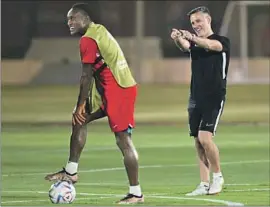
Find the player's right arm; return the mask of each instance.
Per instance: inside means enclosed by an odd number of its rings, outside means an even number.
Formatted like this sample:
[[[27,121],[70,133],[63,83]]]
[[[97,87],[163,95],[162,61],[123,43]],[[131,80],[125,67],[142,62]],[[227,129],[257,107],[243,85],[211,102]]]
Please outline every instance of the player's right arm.
[[[89,91],[91,90],[93,79],[94,66],[93,65],[96,59],[97,48],[97,44],[96,43],[93,39],[86,37],[82,37],[80,41],[80,50],[82,66],[82,75],[80,81],[80,90],[74,115],[73,114],[74,120],[74,125],[76,121],[79,125],[83,124],[86,120],[86,119],[83,115],[85,112],[85,106],[87,98],[89,98]]]
[[[180,31],[176,29],[172,29],[171,37],[174,41],[176,45],[181,51],[186,52],[190,52],[190,46],[191,46],[189,41],[183,38],[181,31]]]

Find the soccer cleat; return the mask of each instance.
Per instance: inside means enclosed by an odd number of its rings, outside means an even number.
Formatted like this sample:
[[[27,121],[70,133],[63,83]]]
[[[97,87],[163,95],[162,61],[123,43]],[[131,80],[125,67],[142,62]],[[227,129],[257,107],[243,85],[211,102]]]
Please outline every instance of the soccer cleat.
[[[124,198],[117,202],[117,204],[137,204],[144,203],[144,197],[143,195],[139,196],[138,196],[131,194],[127,194]]]
[[[209,190],[209,186],[201,184],[200,185],[199,184],[195,190],[191,192],[186,194],[186,196],[194,196],[207,195]]]
[[[218,176],[220,177],[217,177],[213,179],[213,183],[210,185],[209,194],[210,195],[214,195],[220,193],[222,191],[224,183],[224,178],[222,176]]]
[[[45,176],[45,180],[52,181],[65,181],[73,183],[76,183],[78,179],[78,177],[77,173],[71,174],[67,172],[66,171],[64,167],[63,170],[60,171],[55,173],[49,174]]]

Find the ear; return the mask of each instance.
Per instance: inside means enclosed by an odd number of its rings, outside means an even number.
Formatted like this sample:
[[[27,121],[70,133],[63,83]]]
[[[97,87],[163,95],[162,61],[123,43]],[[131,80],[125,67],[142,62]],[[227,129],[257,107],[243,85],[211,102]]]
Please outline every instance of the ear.
[[[82,17],[82,23],[85,25],[89,23],[89,17],[84,15]]]
[[[210,15],[207,15],[206,17],[209,24],[211,24],[212,19]]]

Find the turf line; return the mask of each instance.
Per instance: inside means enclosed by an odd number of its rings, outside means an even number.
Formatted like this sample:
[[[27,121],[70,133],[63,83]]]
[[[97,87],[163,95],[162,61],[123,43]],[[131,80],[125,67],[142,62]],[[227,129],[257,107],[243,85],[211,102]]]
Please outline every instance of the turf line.
[[[228,190],[224,190],[224,192],[246,192],[261,191],[270,191],[270,188],[255,188],[253,189],[242,189]]]
[[[244,204],[239,202],[235,202],[217,199],[196,198],[185,197],[169,196],[157,195],[153,195],[149,194],[151,195],[145,195],[146,198],[168,199],[181,200],[189,200],[204,201],[208,201],[208,202],[224,204],[228,206],[244,206]],[[102,194],[84,193],[77,193],[77,195],[92,196],[103,196],[97,198],[104,198],[121,197],[125,195],[115,194]],[[49,201],[47,200],[20,200],[18,201],[6,201],[2,202],[2,204],[11,203],[23,203],[40,202]],[[37,191],[1,191],[4,192],[16,192],[20,193],[22,192],[29,193],[33,193],[46,194],[49,192]],[[89,199],[91,198],[78,198],[75,200],[84,200]]]
[[[175,165],[152,165],[140,166],[140,169],[157,168],[177,167],[193,167],[198,165],[196,164],[177,164]],[[244,161],[226,162],[222,162],[221,165],[226,165],[243,164],[249,164],[262,163],[269,162],[269,160],[248,160],[246,161],[242,160]],[[80,173],[88,173],[101,172],[112,171],[125,170],[125,168],[123,167],[117,167],[113,168],[105,168],[97,169],[85,170],[81,170]],[[2,174],[3,177],[14,176],[26,176],[41,175],[45,175],[49,173],[50,172],[41,172],[39,173],[22,173],[6,174]]]

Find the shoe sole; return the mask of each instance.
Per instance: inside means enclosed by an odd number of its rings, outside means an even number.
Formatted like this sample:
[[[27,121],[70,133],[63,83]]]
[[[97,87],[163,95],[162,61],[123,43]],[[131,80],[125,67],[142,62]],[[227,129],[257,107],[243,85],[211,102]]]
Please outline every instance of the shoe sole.
[[[208,195],[217,195],[223,191],[219,191],[219,192],[212,193],[208,193]]]
[[[143,204],[144,202],[144,200],[140,200],[136,202],[129,202],[121,203],[121,201],[119,202],[116,203],[120,205],[131,204]]]
[[[74,181],[70,179],[54,179],[50,178],[46,178],[44,179],[50,182],[52,182],[65,181],[70,182],[74,184],[78,182],[76,181],[78,180]]]
[[[223,188],[221,191],[212,193],[208,193],[208,195],[216,195],[222,192]]]
[[[190,197],[197,196],[201,196],[208,195],[208,192],[207,194],[203,194],[193,195],[186,195],[184,196]]]
[[[127,202],[125,203],[118,203],[116,204],[121,205],[134,204],[143,204],[145,202],[135,202],[133,203]]]

